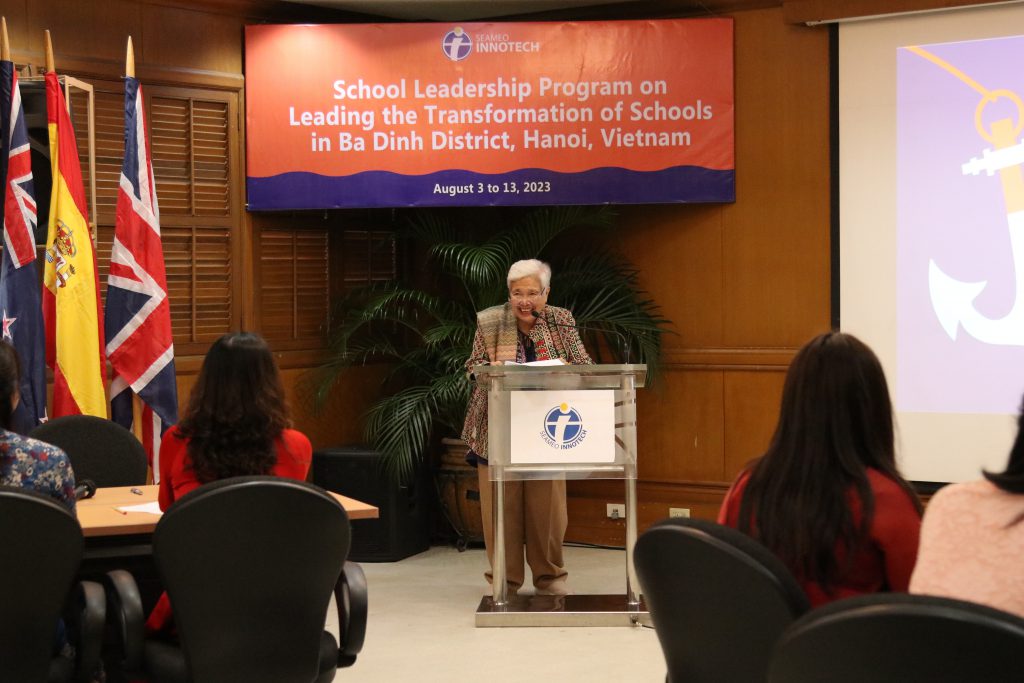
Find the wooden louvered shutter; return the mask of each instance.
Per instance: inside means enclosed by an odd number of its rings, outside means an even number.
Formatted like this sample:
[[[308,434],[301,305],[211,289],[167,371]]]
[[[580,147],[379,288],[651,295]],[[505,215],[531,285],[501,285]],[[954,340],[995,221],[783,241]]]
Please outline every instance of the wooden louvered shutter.
[[[348,291],[355,288],[394,279],[397,271],[396,248],[393,233],[389,231],[371,230],[350,230],[344,230],[342,252],[344,289]]]
[[[278,348],[321,348],[329,330],[333,303],[349,290],[372,283],[393,280],[396,276],[396,247],[392,232],[387,230],[347,229],[337,214],[324,221],[309,219],[308,214],[286,215],[263,215],[258,218],[256,310],[259,331]]]
[[[240,326],[239,289],[236,240],[240,211],[230,187],[238,132],[236,125],[237,94],[228,92],[143,85],[148,117],[151,152],[161,218],[161,229],[174,338],[177,354],[201,353],[219,336]],[[105,292],[114,228],[117,197],[123,153],[124,86],[115,82],[95,82],[97,213],[101,289]],[[77,137],[86,184],[88,180],[86,139],[84,134]],[[85,122],[85,98],[72,99],[73,116]]]
[[[328,325],[330,309],[330,258],[329,232],[324,226],[302,227],[269,225],[260,230],[257,249],[259,274],[259,284],[257,294],[257,313],[260,332],[278,348],[314,348],[322,345]]]
[[[124,115],[124,93],[113,90],[120,84],[104,82],[93,82],[94,96],[96,199],[96,210],[93,216],[93,206],[88,207],[90,214],[89,218],[96,226],[97,247],[96,252],[99,271],[101,298],[105,303],[111,250],[113,241],[118,188],[123,155]],[[76,133],[76,140],[84,185],[88,202],[90,175],[87,123],[88,95],[82,91],[71,89],[70,103],[72,120]]]
[[[237,98],[236,94],[165,88],[148,89],[153,165],[161,211],[162,230],[175,344],[194,342],[206,344],[240,325],[236,240],[231,238],[237,227],[239,211],[230,188],[232,176]]]

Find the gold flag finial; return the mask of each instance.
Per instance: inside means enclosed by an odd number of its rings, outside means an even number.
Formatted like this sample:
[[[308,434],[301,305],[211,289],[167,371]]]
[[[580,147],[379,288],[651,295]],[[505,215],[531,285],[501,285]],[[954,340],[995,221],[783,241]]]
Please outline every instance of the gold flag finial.
[[[0,59],[7,61],[11,61],[10,50],[10,44],[7,26],[5,17],[0,17]]]
[[[131,36],[129,35],[127,40],[126,61],[126,77],[135,77],[135,62],[133,46],[133,42]]]
[[[55,70],[53,50],[50,32],[49,30],[45,30],[45,70],[47,73],[54,72]]]

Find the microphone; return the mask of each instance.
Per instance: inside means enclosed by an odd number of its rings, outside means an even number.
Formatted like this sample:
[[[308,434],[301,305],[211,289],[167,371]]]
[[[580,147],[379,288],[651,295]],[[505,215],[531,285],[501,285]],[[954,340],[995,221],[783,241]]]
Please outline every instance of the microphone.
[[[611,334],[617,337],[620,341],[620,349],[624,357],[623,364],[629,364],[629,359],[631,348],[627,337],[620,331],[610,328],[604,328],[597,330],[603,334]],[[549,318],[545,321],[551,325],[573,329],[579,332],[580,326],[561,323]],[[534,309],[530,312],[534,318],[539,319],[543,317],[539,312]]]
[[[89,479],[82,479],[74,489],[75,499],[76,501],[90,498],[95,495],[97,488],[95,482]]]

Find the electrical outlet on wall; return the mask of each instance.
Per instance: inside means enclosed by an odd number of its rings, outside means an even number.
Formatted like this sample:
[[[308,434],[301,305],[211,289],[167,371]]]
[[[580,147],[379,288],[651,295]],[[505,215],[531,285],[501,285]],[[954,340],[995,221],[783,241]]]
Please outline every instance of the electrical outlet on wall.
[[[606,507],[607,513],[607,517],[613,519],[625,519],[625,508],[624,504],[607,504]]]

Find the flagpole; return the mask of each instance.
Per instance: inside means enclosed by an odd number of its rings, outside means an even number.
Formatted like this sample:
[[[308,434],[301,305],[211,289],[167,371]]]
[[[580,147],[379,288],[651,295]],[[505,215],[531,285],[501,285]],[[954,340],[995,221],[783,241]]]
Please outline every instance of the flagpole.
[[[144,442],[143,433],[143,406],[140,397],[132,390],[132,432],[140,442]],[[125,75],[129,78],[134,78],[135,74],[135,63],[132,36],[128,35],[127,41],[125,67]],[[152,477],[152,470],[147,476]]]
[[[10,46],[7,25],[5,17],[0,17],[0,31],[2,31],[2,35],[0,35],[0,60],[7,61],[11,61],[10,50]]]

